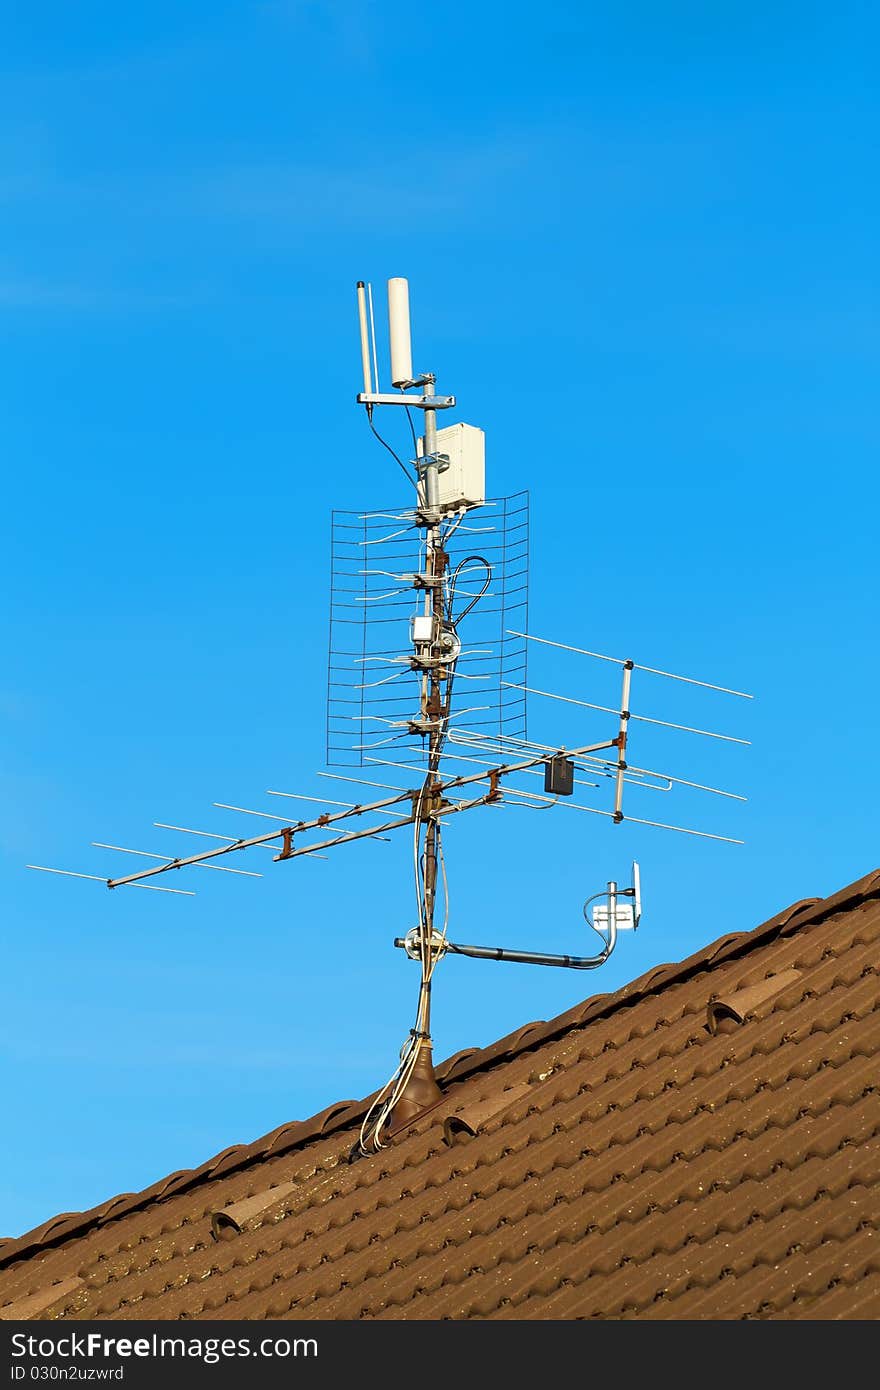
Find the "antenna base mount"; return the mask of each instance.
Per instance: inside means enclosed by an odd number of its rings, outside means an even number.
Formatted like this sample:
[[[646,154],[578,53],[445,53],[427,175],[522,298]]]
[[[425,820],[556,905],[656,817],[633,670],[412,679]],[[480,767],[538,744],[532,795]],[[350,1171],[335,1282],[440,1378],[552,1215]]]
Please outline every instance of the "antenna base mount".
[[[419,1051],[410,1077],[400,1098],[395,1105],[389,1118],[388,1132],[396,1131],[439,1103],[444,1098],[435,1078],[432,1059],[432,1041],[427,1035],[418,1039]]]

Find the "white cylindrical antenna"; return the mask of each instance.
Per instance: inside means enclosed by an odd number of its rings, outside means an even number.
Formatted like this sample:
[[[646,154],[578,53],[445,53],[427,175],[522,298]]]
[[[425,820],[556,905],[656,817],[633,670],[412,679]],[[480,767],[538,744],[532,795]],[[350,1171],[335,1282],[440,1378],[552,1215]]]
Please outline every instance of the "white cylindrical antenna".
[[[398,277],[389,279],[387,283],[388,295],[389,329],[392,385],[399,388],[404,386],[413,380],[408,280]]]
[[[370,396],[373,392],[371,373],[369,339],[368,334],[366,292],[364,282],[360,281],[357,284],[357,292],[360,338],[364,385],[364,393]]]
[[[376,392],[380,393],[380,381],[378,368],[375,327],[372,288],[371,283],[367,283],[367,296],[369,312],[370,338],[372,351],[373,371]]]

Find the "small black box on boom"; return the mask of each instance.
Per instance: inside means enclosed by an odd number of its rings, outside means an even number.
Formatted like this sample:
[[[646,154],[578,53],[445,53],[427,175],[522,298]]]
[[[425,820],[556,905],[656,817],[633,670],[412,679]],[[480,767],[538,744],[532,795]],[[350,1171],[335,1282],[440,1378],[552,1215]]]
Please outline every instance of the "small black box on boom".
[[[574,778],[574,764],[572,760],[560,755],[547,759],[544,765],[544,788],[546,793],[557,796],[568,796],[573,794]]]

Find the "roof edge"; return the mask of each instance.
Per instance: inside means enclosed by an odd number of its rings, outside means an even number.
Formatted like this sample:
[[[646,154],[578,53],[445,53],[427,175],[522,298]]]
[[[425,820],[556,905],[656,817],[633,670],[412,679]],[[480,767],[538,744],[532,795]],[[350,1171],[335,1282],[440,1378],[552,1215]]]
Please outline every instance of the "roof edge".
[[[634,981],[611,993],[596,995],[551,1020],[531,1022],[488,1047],[461,1050],[435,1067],[437,1082],[456,1082],[613,1012],[616,1008],[638,1003],[650,993],[690,978],[693,974],[742,955],[780,936],[819,922],[841,910],[880,895],[880,867],[824,899],[801,899],[752,930],[726,935],[680,962],[656,966]],[[0,1270],[40,1250],[51,1248],[68,1239],[208,1181],[248,1166],[256,1160],[277,1156],[345,1128],[364,1116],[377,1092],[361,1100],[337,1102],[305,1120],[286,1123],[251,1143],[230,1146],[197,1168],[177,1171],[138,1193],[124,1193],[83,1212],[62,1213],[18,1237],[0,1239]]]

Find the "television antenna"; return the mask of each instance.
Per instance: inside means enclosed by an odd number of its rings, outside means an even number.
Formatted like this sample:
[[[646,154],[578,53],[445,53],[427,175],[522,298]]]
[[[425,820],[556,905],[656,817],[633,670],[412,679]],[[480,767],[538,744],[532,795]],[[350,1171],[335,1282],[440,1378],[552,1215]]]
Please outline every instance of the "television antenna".
[[[567,808],[571,811],[736,844],[743,842],[723,834],[623,812],[628,789],[673,794],[678,787],[744,802],[742,795],[630,761],[630,728],[639,724],[742,745],[746,739],[632,709],[635,672],[747,700],[745,692],[537,635],[528,626],[528,497],[486,499],[484,431],[462,422],[438,429],[437,414],[456,407],[455,396],[437,394],[434,373],[413,373],[408,282],[398,277],[387,281],[391,392],[380,389],[371,285],[358,281],[357,296],[363,389],[357,396],[372,432],[412,482],[415,492],[409,506],[334,515],[326,762],[347,763],[349,770],[318,775],[388,793],[369,802],[323,798],[275,789],[266,795],[321,805],[320,812],[296,820],[273,811],[214,802],[216,808],[272,823],[255,834],[233,836],[163,821],[155,827],[213,842],[210,847],[171,856],[97,841],[95,848],[151,859],[150,865],[112,878],[31,863],[27,868],[105,883],[110,890],[133,887],[193,896],[195,890],[156,884],[155,878],[196,866],[259,877],[259,869],[237,869],[216,860],[251,850],[271,850],[276,864],[299,858],[324,858],[346,842],[390,839],[407,826],[412,831],[418,924],[393,942],[421,967],[416,1018],[392,1077],[373,1099],[352,1157],[377,1150],[442,1099],[432,1066],[431,993],[435,968],[446,955],[583,970],[601,967],[614,951],[620,931],[637,929],[641,915],[640,867],[633,863],[631,887],[620,888],[614,879],[584,903],[585,920],[602,944],[590,955],[567,955],[452,942],[448,937],[449,909],[442,833],[452,817],[482,807]],[[618,668],[619,692],[613,705],[585,699],[594,686],[580,682],[576,696],[530,684],[526,663],[533,644]],[[526,699],[530,695],[603,716],[604,736],[572,744],[534,742],[526,736]],[[386,407],[406,410],[416,457],[405,462],[378,432],[373,414]],[[587,805],[574,788],[600,789],[605,782],[609,793],[606,806]],[[412,411],[422,411],[422,435],[416,435]],[[456,704],[463,683],[467,695],[462,709]]]

